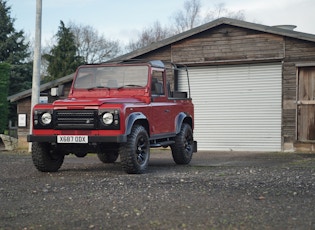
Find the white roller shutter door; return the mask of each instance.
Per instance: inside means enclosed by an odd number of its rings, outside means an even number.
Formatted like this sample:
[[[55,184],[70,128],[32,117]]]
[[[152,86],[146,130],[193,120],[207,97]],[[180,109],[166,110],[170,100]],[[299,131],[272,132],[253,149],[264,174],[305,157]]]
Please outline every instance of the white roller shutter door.
[[[274,64],[256,64],[198,67],[193,67],[189,68],[189,72],[191,89],[191,93],[195,107],[195,125],[194,136],[198,143],[198,150],[240,151],[281,151],[281,97],[282,93],[281,82],[281,63]],[[179,77],[179,90],[187,91],[185,75]]]

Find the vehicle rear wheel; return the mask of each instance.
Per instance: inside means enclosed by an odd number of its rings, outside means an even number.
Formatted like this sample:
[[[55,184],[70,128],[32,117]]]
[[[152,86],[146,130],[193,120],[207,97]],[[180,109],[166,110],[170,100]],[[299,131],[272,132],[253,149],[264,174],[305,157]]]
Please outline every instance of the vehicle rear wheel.
[[[33,163],[37,169],[38,170],[44,172],[56,172],[60,168],[63,163],[64,159],[64,154],[57,151],[53,148],[52,147],[50,143],[43,143],[33,142],[32,145],[32,157]]]
[[[149,160],[150,155],[150,151],[149,138],[146,130],[143,126],[139,125],[135,125],[132,130],[129,136],[128,134],[127,142],[121,145],[119,149],[119,152],[121,160],[122,167],[124,171],[130,174],[139,174],[144,173],[147,168]]]
[[[193,153],[193,134],[191,126],[189,124],[183,123],[180,132],[176,135],[175,140],[175,144],[171,145],[172,155],[174,160],[176,164],[187,164],[191,161]]]
[[[118,150],[113,150],[104,152],[100,153],[102,152],[97,153],[97,155],[100,161],[104,163],[113,163],[117,160],[119,155]]]

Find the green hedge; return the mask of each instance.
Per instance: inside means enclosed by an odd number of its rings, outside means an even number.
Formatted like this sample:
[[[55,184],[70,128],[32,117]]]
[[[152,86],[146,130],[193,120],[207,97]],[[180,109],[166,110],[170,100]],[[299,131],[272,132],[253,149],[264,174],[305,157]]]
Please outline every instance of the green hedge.
[[[8,122],[8,113],[9,111],[7,97],[8,97],[9,85],[10,69],[10,65],[6,63],[0,63],[0,133],[3,133],[6,128],[7,130]]]

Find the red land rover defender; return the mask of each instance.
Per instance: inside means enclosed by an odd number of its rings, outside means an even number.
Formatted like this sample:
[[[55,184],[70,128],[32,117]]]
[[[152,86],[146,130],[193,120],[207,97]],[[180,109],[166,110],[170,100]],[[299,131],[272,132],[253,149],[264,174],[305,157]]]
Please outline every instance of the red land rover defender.
[[[178,164],[187,164],[191,161],[193,153],[197,151],[197,142],[193,140],[194,117],[194,109],[190,93],[188,73],[187,68],[173,64],[167,64],[160,61],[151,61],[147,62],[130,62],[112,63],[80,66],[77,70],[67,99],[58,100],[50,104],[37,104],[33,110],[33,125],[32,134],[28,136],[28,141],[32,142],[32,159],[35,166],[39,171],[48,172],[57,171],[62,165],[65,155],[72,153],[79,157],[83,157],[90,153],[97,153],[98,158],[105,163],[112,163],[116,161],[119,155],[122,167],[126,173],[143,173],[147,169],[150,153],[150,148],[159,147],[170,147],[174,161]],[[178,92],[178,77],[180,71],[186,71],[185,76],[187,84],[183,87],[188,92]],[[166,76],[171,73],[171,77]]]

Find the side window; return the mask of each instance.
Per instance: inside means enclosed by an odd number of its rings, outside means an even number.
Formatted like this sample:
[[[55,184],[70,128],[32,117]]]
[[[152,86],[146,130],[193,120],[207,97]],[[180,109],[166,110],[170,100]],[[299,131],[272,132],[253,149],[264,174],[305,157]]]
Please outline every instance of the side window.
[[[152,78],[151,89],[152,95],[165,95],[164,88],[163,76],[163,72],[161,71],[157,71],[153,70],[152,74]]]

